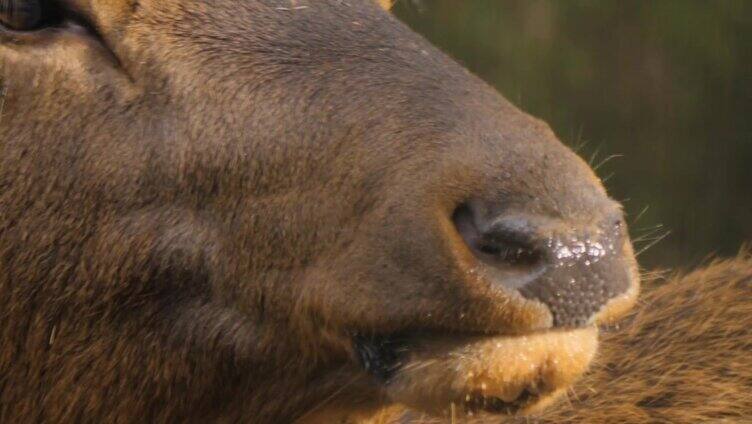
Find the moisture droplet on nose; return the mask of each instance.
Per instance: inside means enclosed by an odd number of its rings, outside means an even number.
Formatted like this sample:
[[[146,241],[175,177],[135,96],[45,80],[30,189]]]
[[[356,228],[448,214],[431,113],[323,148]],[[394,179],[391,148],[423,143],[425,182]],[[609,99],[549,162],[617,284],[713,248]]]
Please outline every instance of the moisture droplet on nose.
[[[576,238],[571,238],[569,244],[558,239],[555,243],[551,242],[551,246],[554,247],[554,256],[559,260],[558,265],[563,266],[567,261],[569,266],[572,266],[575,261],[584,260],[585,265],[588,266],[606,256],[607,252],[602,243],[588,239],[582,241]],[[612,251],[613,243],[608,246]]]

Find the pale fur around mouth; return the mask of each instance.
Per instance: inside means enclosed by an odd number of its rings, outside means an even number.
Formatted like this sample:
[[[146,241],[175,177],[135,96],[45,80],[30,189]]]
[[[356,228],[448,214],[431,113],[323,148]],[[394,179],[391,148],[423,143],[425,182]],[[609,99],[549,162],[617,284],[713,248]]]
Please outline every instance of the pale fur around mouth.
[[[446,415],[459,411],[470,413],[482,411],[493,413],[528,414],[544,407],[574,383],[587,369],[596,353],[598,332],[595,327],[571,330],[539,333],[529,335],[455,338],[430,338],[413,345],[397,373],[388,381],[387,392],[392,401],[435,415]]]

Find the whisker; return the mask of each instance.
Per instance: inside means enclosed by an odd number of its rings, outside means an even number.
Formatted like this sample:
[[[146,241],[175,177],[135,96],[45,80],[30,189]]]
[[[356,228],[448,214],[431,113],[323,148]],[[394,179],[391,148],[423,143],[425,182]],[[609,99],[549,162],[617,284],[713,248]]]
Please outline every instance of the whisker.
[[[593,170],[596,171],[601,167],[610,161],[614,159],[623,157],[623,155],[621,154],[612,154],[607,157],[599,162],[597,165],[593,166]]]
[[[651,241],[655,239],[659,233],[660,230],[655,230],[638,237],[633,238],[632,241],[633,244],[637,244],[641,243],[645,241]]]
[[[437,361],[433,359],[430,360],[424,361],[417,363],[412,363],[404,366],[402,369],[403,372],[412,371],[418,371],[432,365]]]
[[[664,234],[653,241],[636,253],[635,256],[638,257],[643,253],[667,237],[671,232],[672,231],[666,231]]]
[[[579,153],[584,148],[588,145],[588,141],[582,139],[583,131],[583,126],[581,125],[578,130],[577,135],[573,138],[575,138],[576,142],[572,149],[573,149],[574,152]]]
[[[645,236],[640,238],[633,241],[633,244],[637,244],[650,243],[662,237],[663,237],[663,233],[660,233],[660,235],[656,234],[657,235]]]
[[[636,228],[635,231],[644,231],[649,230],[658,229],[663,227],[663,224],[654,224],[656,225],[642,227]]]
[[[637,223],[642,216],[648,211],[649,207],[649,205],[646,205],[638,214],[634,219],[632,222],[632,224],[633,224]]]
[[[660,224],[650,228],[640,229],[635,230],[634,232],[642,232],[642,234],[632,238],[632,243],[638,243],[647,239],[654,237],[659,232],[664,230],[663,225]]]
[[[595,161],[597,158],[601,148],[600,144],[594,151],[589,160],[588,161],[588,165],[592,167],[595,162]]]

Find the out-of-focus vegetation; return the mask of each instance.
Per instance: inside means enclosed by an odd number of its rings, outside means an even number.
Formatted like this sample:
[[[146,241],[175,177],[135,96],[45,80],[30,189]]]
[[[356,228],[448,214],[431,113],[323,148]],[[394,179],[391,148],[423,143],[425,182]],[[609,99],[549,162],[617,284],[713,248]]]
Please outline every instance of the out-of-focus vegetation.
[[[598,170],[613,197],[625,202],[633,235],[638,240],[657,224],[664,224],[654,237],[671,230],[670,236],[640,256],[643,266],[691,265],[711,253],[733,255],[744,242],[752,241],[752,1],[646,0],[635,1],[605,0],[558,1],[554,0],[399,0],[394,13],[499,90],[519,107],[549,122],[563,141],[574,147],[582,145],[579,153],[588,159],[597,153],[594,164],[612,155],[623,155],[604,164]],[[651,237],[636,244],[638,249],[650,242]]]

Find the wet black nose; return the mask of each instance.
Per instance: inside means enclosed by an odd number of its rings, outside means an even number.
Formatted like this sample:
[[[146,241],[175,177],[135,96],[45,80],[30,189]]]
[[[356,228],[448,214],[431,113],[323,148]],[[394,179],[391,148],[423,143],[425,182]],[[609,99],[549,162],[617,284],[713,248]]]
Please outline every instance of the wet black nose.
[[[469,247],[482,263],[486,265],[487,274],[494,280],[508,288],[518,290],[524,297],[537,300],[547,305],[553,317],[554,327],[578,327],[590,324],[595,316],[611,300],[625,293],[629,288],[631,281],[630,263],[624,248],[627,236],[621,212],[604,213],[602,218],[597,218],[586,224],[573,223],[563,219],[510,211],[496,212],[491,208],[469,203],[458,208],[454,215],[455,225]]]

